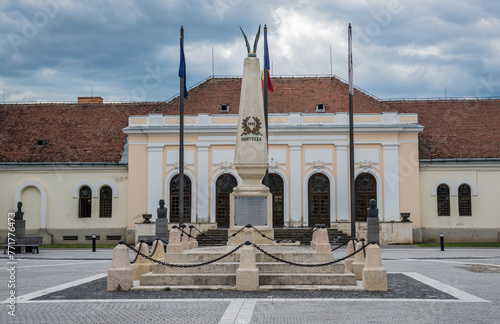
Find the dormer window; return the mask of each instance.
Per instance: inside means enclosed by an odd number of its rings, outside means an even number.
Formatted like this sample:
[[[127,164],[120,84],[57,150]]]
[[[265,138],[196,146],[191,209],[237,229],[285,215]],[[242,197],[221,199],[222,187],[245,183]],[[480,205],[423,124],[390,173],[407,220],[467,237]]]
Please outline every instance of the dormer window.
[[[42,147],[46,145],[47,143],[48,142],[44,139],[37,139],[36,142],[36,146],[38,147]]]
[[[229,112],[229,105],[225,104],[221,104],[220,107],[220,112]]]
[[[325,112],[326,106],[325,108],[325,104],[321,103],[318,103],[316,106],[316,112],[321,112],[321,113]]]

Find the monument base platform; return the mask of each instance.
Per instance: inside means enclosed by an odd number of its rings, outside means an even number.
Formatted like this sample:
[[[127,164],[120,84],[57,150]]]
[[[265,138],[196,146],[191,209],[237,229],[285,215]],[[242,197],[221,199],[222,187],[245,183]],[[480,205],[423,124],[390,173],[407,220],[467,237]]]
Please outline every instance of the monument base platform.
[[[355,275],[345,270],[343,262],[326,266],[316,267],[301,267],[279,262],[261,252],[257,251],[256,256],[256,265],[259,270],[259,290],[323,290],[346,291],[362,291],[363,289],[360,281],[356,281]],[[236,290],[236,275],[240,259],[240,253],[238,251],[217,262],[199,267],[183,268],[169,267],[157,264],[152,265],[151,272],[141,275],[139,281],[135,281],[133,290],[147,290],[151,291],[168,289],[175,290],[206,290],[210,289],[225,290]],[[302,264],[318,264],[333,261],[333,253],[317,253],[308,247],[302,246],[289,246],[270,245],[261,247],[268,253],[285,260]],[[219,247],[207,247],[188,250],[180,254],[165,254],[165,262],[182,265],[197,264],[215,259],[231,251],[235,246],[221,246]]]

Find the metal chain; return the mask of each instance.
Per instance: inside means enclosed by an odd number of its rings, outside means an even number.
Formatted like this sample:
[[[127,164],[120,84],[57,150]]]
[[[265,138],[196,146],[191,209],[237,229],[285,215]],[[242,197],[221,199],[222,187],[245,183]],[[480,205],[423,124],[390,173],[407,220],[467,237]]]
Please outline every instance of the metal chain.
[[[209,236],[200,231],[198,228],[194,227],[193,227],[199,234],[205,238],[207,238],[207,240],[213,240],[219,242],[225,242],[228,240],[224,239],[221,239]],[[198,236],[196,239],[198,240]]]
[[[150,252],[150,256],[153,256],[156,251],[157,247],[158,247],[158,243],[159,239],[156,239],[155,241],[156,243],[151,253]]]
[[[313,227],[309,229],[309,231],[302,235],[302,236],[291,239],[288,239],[293,242],[300,241],[300,239],[305,238],[312,235],[312,234],[315,229],[315,227]],[[276,240],[278,243],[284,240]]]
[[[373,243],[371,243],[367,244],[367,245],[363,245],[363,247],[346,256],[346,257],[329,262],[320,264],[301,264],[285,260],[275,256],[269,253],[258,246],[256,244],[252,243],[252,247],[253,246],[258,250],[268,256],[280,262],[295,266],[310,267],[318,267],[330,265],[343,261],[348,258],[364,250],[364,247],[368,245]]]
[[[134,249],[134,251],[138,252],[137,253],[134,259],[134,261],[133,259],[130,263],[132,264],[136,262],[138,258],[139,254],[139,252]],[[142,245],[144,242],[145,241],[140,241],[139,250],[141,249]]]
[[[256,228],[252,225],[251,226],[252,228],[264,238],[269,239],[267,240],[275,241],[274,239],[270,238],[261,232]]]
[[[199,267],[213,263],[225,258],[238,250],[244,245],[243,243],[238,246],[229,252],[215,259],[201,263],[197,264],[173,264],[157,260],[152,258],[152,257],[145,255],[139,251],[127,244],[123,243],[121,244],[124,244],[130,249],[137,253],[137,255],[140,255],[149,260],[155,263],[166,266],[170,267],[183,268],[190,268]]]
[[[332,252],[335,251],[344,246],[350,242],[350,240],[347,241],[338,246],[331,249]]]

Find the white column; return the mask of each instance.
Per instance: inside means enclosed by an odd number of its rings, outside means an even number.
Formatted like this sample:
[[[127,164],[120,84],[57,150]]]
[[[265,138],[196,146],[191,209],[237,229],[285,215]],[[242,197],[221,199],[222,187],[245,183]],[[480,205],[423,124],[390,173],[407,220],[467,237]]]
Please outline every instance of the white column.
[[[337,188],[336,192],[337,196],[337,221],[349,221],[349,204],[349,178],[348,151],[348,147],[347,143],[345,144],[336,144],[336,152],[337,184]],[[332,199],[336,199],[333,196]]]
[[[147,145],[148,151],[148,199],[147,197],[148,205],[147,213],[152,214],[152,220],[154,220],[158,217],[156,211],[159,206],[159,200],[163,198],[162,182],[163,178],[163,144],[159,145],[149,144],[151,145]]]
[[[384,210],[383,221],[389,221],[393,220],[397,222],[400,218],[399,213],[399,177],[398,154],[398,148],[399,144],[395,143],[396,144],[383,144],[384,182]],[[379,218],[383,217],[379,214]]]
[[[197,210],[198,220],[201,222],[210,222],[209,215],[209,151],[210,144],[203,144],[197,144],[198,160],[197,158],[198,178],[198,187],[197,206]],[[197,220],[195,218],[191,221],[195,222]],[[195,217],[196,215],[191,216]],[[215,215],[214,220],[215,222]]]
[[[289,144],[290,150],[290,214],[291,220],[290,225],[294,226],[302,224],[302,195],[301,191],[302,185],[302,173],[301,152],[301,148],[302,144]]]

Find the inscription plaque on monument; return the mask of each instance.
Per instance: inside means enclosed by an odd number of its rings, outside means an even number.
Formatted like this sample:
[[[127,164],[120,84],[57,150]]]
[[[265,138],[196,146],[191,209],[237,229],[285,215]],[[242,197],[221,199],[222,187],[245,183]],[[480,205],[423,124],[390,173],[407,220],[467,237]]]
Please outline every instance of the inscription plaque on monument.
[[[248,224],[255,226],[267,226],[267,197],[235,197],[234,206],[235,206],[234,219],[235,226],[244,226]]]

